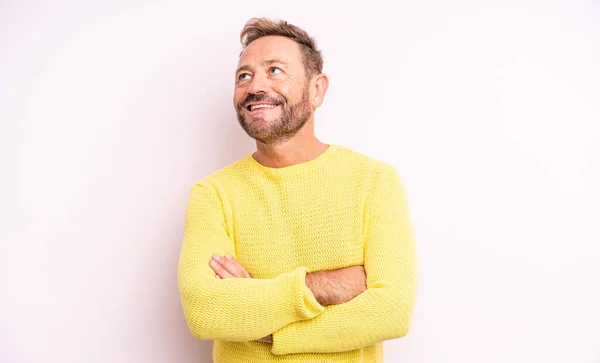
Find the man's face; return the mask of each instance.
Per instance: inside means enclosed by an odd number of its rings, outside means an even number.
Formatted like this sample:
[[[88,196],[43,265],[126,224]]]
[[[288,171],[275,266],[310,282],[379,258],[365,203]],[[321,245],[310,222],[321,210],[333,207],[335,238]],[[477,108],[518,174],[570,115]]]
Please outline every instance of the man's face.
[[[248,46],[240,57],[236,74],[234,97],[234,104],[240,124],[249,136],[266,144],[273,144],[287,140],[296,134],[309,119],[313,111],[312,105],[309,101],[309,83],[306,77],[299,46],[295,41],[284,37],[274,36],[258,38]]]

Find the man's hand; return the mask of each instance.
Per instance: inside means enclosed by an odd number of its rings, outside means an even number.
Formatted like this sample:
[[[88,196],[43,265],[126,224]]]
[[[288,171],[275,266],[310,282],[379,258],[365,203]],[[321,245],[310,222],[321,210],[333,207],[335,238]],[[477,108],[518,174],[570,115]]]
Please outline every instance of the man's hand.
[[[232,256],[228,254],[224,256],[222,256],[215,254],[209,264],[216,274],[215,278],[222,278],[220,279],[231,278],[253,278],[244,267]]]
[[[318,302],[322,305],[329,305],[342,304],[349,301],[366,290],[366,274],[363,266],[358,265],[331,271],[317,271],[306,275],[306,284],[313,293]]]
[[[257,340],[257,341],[270,344],[273,344],[273,340],[272,335],[270,335],[268,336]]]

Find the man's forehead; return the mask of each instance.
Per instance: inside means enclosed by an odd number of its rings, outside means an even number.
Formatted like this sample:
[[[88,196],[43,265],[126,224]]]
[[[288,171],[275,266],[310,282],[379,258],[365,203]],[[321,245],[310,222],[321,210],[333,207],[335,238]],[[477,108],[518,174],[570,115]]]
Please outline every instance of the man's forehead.
[[[260,63],[275,60],[279,60],[289,64],[293,64],[298,62],[300,57],[299,48],[297,43],[289,38],[281,37],[275,37],[271,36],[269,37],[259,38],[250,44],[240,55],[238,65],[244,65],[251,63],[259,62]]]

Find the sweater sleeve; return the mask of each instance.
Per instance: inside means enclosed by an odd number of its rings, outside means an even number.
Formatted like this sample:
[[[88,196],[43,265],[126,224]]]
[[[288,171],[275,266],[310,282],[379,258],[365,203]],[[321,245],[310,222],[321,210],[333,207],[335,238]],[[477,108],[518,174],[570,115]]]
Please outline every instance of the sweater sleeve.
[[[271,279],[216,279],[214,271],[209,266],[210,259],[214,253],[235,255],[234,243],[227,232],[222,203],[215,189],[208,183],[198,182],[191,189],[186,207],[183,240],[177,270],[178,288],[185,318],[192,334],[199,339],[233,341],[248,341],[260,339],[291,323],[313,318],[323,312],[324,307],[319,304],[305,282],[306,269],[302,267]]]
[[[273,333],[272,353],[278,355],[297,353],[329,353],[354,350],[387,340],[402,337],[409,333],[416,297],[418,273],[417,258],[409,214],[407,199],[403,187],[394,168],[382,180],[367,207],[368,214],[364,246],[364,264],[367,280],[367,290],[345,304],[327,306],[323,313],[311,320],[295,322]]]

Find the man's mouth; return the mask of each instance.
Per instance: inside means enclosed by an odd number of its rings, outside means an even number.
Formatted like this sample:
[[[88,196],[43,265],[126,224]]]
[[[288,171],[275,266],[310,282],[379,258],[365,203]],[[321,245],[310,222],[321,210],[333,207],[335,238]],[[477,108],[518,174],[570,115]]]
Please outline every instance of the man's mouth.
[[[277,105],[276,104],[264,103],[260,103],[256,104],[252,104],[245,107],[248,111],[252,111],[260,109],[271,109],[277,107]]]

